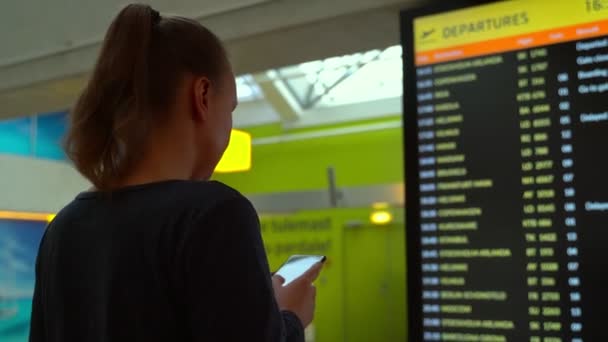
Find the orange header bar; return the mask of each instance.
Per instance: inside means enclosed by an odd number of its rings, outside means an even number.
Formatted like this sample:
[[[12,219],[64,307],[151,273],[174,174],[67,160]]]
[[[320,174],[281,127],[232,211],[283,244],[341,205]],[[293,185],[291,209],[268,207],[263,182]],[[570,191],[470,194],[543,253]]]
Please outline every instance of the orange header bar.
[[[440,49],[417,54],[416,57],[416,65],[421,66],[451,61],[486,55],[520,50],[572,41],[586,39],[606,35],[608,35],[608,20],[604,20],[596,22],[554,29],[528,34],[492,40],[444,49]]]

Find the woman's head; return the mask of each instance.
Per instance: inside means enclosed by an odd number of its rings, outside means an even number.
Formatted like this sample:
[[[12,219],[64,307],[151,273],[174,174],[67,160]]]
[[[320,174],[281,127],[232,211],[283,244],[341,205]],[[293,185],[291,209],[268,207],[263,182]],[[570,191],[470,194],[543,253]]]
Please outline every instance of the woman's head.
[[[214,34],[195,21],[180,17],[164,17],[147,5],[129,5],[118,14],[108,30],[97,62],[88,84],[72,110],[70,130],[66,139],[66,152],[79,171],[101,190],[110,190],[119,185],[145,156],[149,152],[150,142],[169,136],[169,141],[178,142],[179,148],[188,151],[192,169],[189,178],[209,178],[227,145],[232,124],[231,114],[236,105],[236,89],[233,75],[222,44]]]

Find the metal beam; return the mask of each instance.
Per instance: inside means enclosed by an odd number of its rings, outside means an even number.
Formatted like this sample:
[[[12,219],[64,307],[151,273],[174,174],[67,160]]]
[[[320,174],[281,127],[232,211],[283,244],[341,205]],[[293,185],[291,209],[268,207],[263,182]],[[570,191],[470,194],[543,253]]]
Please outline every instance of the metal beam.
[[[282,122],[295,122],[300,118],[302,111],[301,105],[298,99],[285,82],[275,71],[267,73],[271,75],[259,74],[254,74],[253,77],[262,91],[265,101],[269,103],[273,108],[275,112],[279,114]]]
[[[371,124],[363,124],[346,127],[344,127],[306,132],[280,135],[254,139],[252,143],[255,146],[262,145],[277,144],[286,142],[318,139],[343,135],[362,133],[386,130],[391,129],[402,128],[402,123],[401,119]]]
[[[309,97],[306,103],[303,107],[308,110],[311,109],[318,103],[335,88],[352,76],[363,67],[368,64],[379,59],[381,52],[378,52],[376,56],[368,61],[363,62],[359,62],[353,65],[350,65],[341,77],[330,85],[324,87],[323,93],[318,95],[315,97]],[[314,85],[313,85],[311,89],[314,89]]]
[[[315,210],[332,208],[332,205],[329,192],[325,190],[302,191],[298,192],[264,194],[246,195],[259,213],[266,213],[296,212],[303,210]],[[404,186],[401,182],[396,184],[377,185],[354,187],[344,187],[340,188],[341,198],[339,207],[344,208],[351,208],[372,207],[373,204],[380,203],[386,203],[392,206],[399,207],[403,207],[405,202]]]
[[[375,119],[391,117],[399,115],[402,111],[402,101],[400,97],[390,98],[358,103],[328,107],[320,107],[314,108],[306,112],[298,122],[287,123],[283,124],[285,129],[296,129],[323,125],[336,124],[347,122],[353,122],[363,120]]]

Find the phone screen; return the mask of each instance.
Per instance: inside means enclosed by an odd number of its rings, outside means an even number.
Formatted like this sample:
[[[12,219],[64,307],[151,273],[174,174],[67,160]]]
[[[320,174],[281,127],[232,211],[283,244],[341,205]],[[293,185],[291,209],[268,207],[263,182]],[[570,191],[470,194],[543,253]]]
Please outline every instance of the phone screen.
[[[311,255],[293,255],[284,263],[276,273],[285,279],[284,287],[291,282],[299,277],[309,269],[316,263],[321,262],[325,260],[325,256]]]

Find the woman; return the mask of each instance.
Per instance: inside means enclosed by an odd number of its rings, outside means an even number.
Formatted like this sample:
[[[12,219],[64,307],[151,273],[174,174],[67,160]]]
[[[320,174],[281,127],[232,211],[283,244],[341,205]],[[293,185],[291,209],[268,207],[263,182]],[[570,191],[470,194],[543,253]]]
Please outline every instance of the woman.
[[[298,280],[283,287],[281,277],[271,277],[261,239],[257,214],[249,202],[238,192],[220,183],[207,181],[227,146],[232,123],[231,114],[237,104],[234,77],[224,49],[218,38],[195,21],[178,17],[163,17],[147,5],[130,5],[120,12],[109,28],[98,60],[88,85],[74,107],[65,150],[78,170],[93,183],[95,189],[80,195],[59,213],[49,227],[40,247],[36,270],[37,274],[32,316],[30,341],[82,342],[95,341],[303,341],[303,329],[313,318],[315,290],[312,284],[322,267],[317,265]]]

